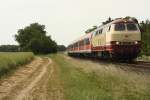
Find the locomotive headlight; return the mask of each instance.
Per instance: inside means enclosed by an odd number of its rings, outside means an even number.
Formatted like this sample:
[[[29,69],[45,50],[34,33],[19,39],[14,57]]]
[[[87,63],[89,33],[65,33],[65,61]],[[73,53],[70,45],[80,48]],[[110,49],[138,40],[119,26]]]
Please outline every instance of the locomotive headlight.
[[[119,45],[121,43],[117,41],[116,44]]]
[[[136,44],[138,44],[138,41],[133,42]]]

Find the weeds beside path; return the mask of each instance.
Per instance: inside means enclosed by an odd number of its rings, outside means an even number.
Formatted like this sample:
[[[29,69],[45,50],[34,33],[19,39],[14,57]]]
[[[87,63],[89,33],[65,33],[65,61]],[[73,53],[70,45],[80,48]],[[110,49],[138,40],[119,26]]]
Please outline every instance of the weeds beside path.
[[[103,64],[101,64],[84,60],[76,60],[72,58],[67,57],[66,55],[58,54],[56,55],[51,55],[51,57],[56,64],[55,66],[59,67],[60,69],[60,77],[62,81],[63,88],[65,99],[66,100],[149,100],[150,98],[150,84],[149,80],[150,78],[143,76],[143,75],[131,72],[125,71],[114,65],[101,63]]]
[[[34,57],[33,53],[29,52],[15,52],[17,53],[13,52],[15,53],[11,52],[0,52],[0,77],[1,77],[9,72],[14,69],[16,69],[22,65],[26,64],[32,61]]]

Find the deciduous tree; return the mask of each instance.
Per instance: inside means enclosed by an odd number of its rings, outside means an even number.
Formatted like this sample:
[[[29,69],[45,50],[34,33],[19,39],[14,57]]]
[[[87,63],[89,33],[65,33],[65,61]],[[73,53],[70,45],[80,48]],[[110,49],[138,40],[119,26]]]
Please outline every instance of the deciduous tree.
[[[45,26],[43,25],[41,25],[37,23],[32,23],[34,24],[30,24],[30,26],[28,26],[23,29],[19,29],[17,34],[15,36],[15,40],[19,43],[21,50],[26,51],[31,51],[37,54],[40,53],[52,53],[57,51],[57,46],[56,42],[51,39],[51,37],[46,35]]]

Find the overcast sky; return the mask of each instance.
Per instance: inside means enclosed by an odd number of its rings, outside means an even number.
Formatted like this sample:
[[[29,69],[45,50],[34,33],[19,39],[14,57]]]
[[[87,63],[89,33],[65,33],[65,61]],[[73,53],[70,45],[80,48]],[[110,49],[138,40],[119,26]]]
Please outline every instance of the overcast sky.
[[[144,20],[150,18],[150,0],[0,0],[0,45],[5,44],[17,44],[14,39],[14,34],[16,34],[18,29],[23,28],[28,25],[35,22],[46,25],[46,29],[48,33],[48,35],[51,35],[54,40],[59,44],[61,44],[68,45],[71,41],[84,34],[84,31],[94,25],[99,25],[109,17],[109,16],[113,18],[119,17],[132,16],[137,18],[140,20]]]

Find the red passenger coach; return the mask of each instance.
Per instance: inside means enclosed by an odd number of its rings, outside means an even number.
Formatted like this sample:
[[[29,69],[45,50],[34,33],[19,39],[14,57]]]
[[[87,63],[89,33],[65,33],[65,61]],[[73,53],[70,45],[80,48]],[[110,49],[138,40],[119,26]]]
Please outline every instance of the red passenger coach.
[[[91,41],[92,37],[92,33],[89,33],[85,35],[71,43],[68,47],[68,53],[69,55],[78,56],[84,55],[88,54],[92,52],[92,46]]]

